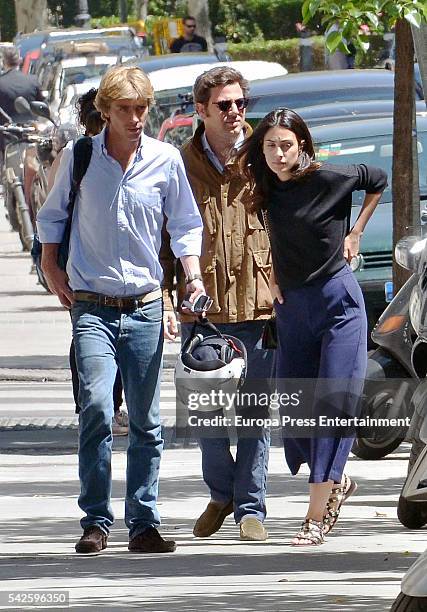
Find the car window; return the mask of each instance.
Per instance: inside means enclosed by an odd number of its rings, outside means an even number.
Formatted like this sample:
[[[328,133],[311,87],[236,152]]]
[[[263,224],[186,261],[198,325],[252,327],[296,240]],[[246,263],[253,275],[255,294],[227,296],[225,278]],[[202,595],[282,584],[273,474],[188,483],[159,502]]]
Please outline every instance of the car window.
[[[393,148],[392,141],[392,134],[385,135],[315,143],[316,160],[343,165],[354,164],[363,164],[379,167],[386,171],[389,178],[387,187],[380,201],[391,201],[391,184]],[[427,196],[427,131],[418,131],[418,145],[417,143],[420,183],[420,193]],[[354,192],[353,197],[353,205],[361,205],[364,198],[364,192]]]
[[[79,76],[79,82],[92,78],[102,76],[111,65],[112,64],[87,64],[89,65],[82,66],[68,67],[63,69],[61,88],[62,92],[68,85],[75,83],[75,79],[78,74]]]
[[[266,113],[274,109],[283,107],[290,108],[295,108],[325,104],[329,102],[334,102],[372,100],[392,100],[394,93],[393,87],[354,88],[312,91],[308,91],[286,94],[286,92],[270,95],[251,97],[248,107],[248,112],[253,112]]]

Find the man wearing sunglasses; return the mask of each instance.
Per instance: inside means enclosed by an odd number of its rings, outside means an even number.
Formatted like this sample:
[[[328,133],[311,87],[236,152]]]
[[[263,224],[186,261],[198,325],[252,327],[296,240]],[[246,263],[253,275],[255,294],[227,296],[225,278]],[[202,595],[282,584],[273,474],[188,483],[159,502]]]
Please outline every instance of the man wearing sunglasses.
[[[203,52],[207,51],[207,42],[205,38],[196,34],[195,32],[196,28],[196,21],[194,17],[190,16],[185,16],[182,21],[184,30],[184,35],[173,40],[170,46],[170,50],[172,53],[187,52]]]
[[[207,294],[214,301],[206,315],[222,333],[237,337],[245,344],[248,356],[247,378],[268,379],[272,372],[273,353],[258,347],[265,319],[270,317],[272,306],[268,283],[270,260],[268,238],[255,213],[247,213],[251,200],[251,191],[239,174],[233,155],[251,130],[245,119],[248,90],[248,83],[239,72],[228,66],[211,68],[196,79],[193,92],[196,109],[203,122],[197,129],[192,139],[184,145],[181,151],[189,180],[204,223],[201,263],[202,277]],[[202,456],[203,478],[210,491],[211,499],[206,509],[196,522],[193,532],[196,537],[207,537],[218,531],[227,515],[234,513],[235,523],[240,525],[240,537],[244,540],[266,540],[267,533],[263,525],[266,514],[265,497],[269,442],[269,431],[261,426],[248,432],[237,427],[238,439],[236,460],[230,454],[230,443],[227,428],[217,428],[214,436],[204,437],[199,440]],[[161,259],[165,274],[164,304],[171,306],[170,298],[175,268],[172,253],[163,245]],[[186,289],[184,275],[178,262],[176,270],[179,306],[185,297]],[[192,324],[188,314],[180,312],[182,343],[189,336]]]

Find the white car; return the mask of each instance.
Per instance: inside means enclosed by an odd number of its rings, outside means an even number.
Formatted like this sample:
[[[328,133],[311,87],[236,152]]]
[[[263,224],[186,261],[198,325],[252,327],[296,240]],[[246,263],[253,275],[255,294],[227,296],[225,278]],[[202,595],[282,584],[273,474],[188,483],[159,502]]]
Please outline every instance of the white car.
[[[96,78],[100,79],[109,67],[117,64],[119,60],[117,55],[108,55],[88,53],[83,55],[78,55],[58,60],[54,58],[47,59],[41,63],[37,75],[44,95],[46,100],[49,105],[52,117],[57,120],[61,99],[68,85],[84,83],[87,79]]]

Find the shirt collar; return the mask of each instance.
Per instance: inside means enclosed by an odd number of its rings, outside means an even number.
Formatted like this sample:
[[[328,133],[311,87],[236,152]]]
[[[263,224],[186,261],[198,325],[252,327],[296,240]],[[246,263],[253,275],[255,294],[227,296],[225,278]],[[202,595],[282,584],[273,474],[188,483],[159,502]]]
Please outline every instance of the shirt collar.
[[[201,136],[201,141],[203,149],[208,156],[215,159],[219,166],[223,167],[219,161],[216,155],[212,149],[207,139],[205,130]],[[236,151],[240,148],[244,141],[245,137],[244,130],[242,129],[239,134],[235,144],[233,150]]]
[[[95,147],[100,157],[103,154],[108,154],[106,143],[106,138],[108,127],[104,127],[99,134],[93,137],[93,142]],[[142,157],[142,150],[147,138],[147,136],[143,133],[142,133],[137,151],[134,159],[138,159]]]

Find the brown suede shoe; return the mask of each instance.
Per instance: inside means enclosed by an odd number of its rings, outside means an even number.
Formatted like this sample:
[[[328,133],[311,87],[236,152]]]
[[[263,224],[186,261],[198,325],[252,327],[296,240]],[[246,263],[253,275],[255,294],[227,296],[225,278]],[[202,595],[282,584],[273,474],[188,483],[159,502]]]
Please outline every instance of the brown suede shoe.
[[[210,501],[205,510],[197,520],[194,526],[193,531],[194,536],[199,537],[209,537],[220,529],[226,517],[233,512],[233,500],[224,505],[218,502]]]
[[[149,527],[140,534],[131,539],[128,546],[129,551],[141,553],[163,553],[174,552],[176,549],[176,542],[171,540],[164,540],[159,533],[154,527]]]
[[[97,526],[93,525],[85,528],[82,536],[75,546],[76,553],[96,553],[100,552],[107,547],[107,542],[108,536]]]

